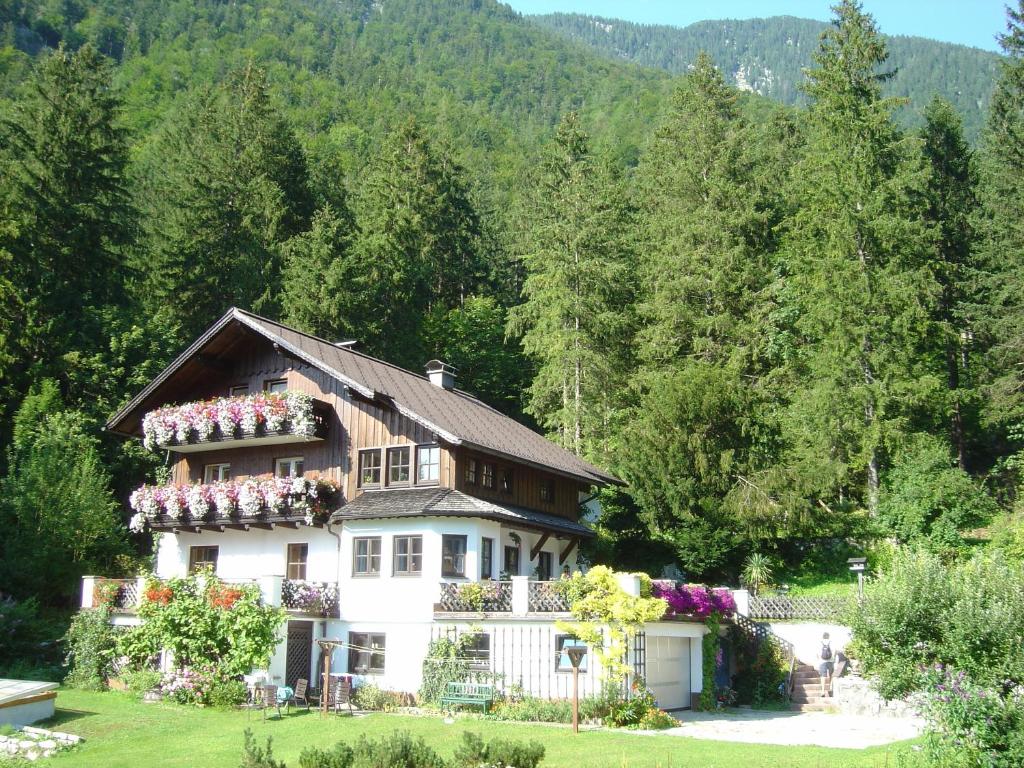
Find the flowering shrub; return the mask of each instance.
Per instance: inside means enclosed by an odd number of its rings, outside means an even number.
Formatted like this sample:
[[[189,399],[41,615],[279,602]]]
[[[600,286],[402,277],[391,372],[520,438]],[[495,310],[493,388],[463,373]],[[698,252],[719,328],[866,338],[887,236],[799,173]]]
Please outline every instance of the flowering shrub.
[[[938,664],[923,671],[925,684],[922,711],[928,726],[925,748],[930,764],[1008,767],[1024,765],[1024,689],[1017,687],[1006,693],[976,685],[965,673]]]
[[[241,703],[246,699],[246,689],[243,682],[226,674],[215,665],[203,665],[193,668],[185,667],[166,674],[160,684],[160,691],[166,697],[180,704],[196,704],[222,706],[230,706]]]
[[[95,582],[93,590],[92,603],[93,607],[113,608],[117,600],[121,587],[121,582],[103,579]]]
[[[146,601],[163,605],[168,604],[173,598],[173,592],[170,587],[160,586],[154,584],[147,587],[144,594]]]
[[[339,594],[337,584],[326,582],[312,582],[297,580],[285,580],[282,586],[282,603],[286,608],[324,616],[334,615],[337,609]]]
[[[161,445],[185,443],[210,440],[218,434],[222,437],[230,437],[238,433],[247,434],[283,431],[286,427],[294,434],[313,436],[315,429],[311,396],[299,392],[261,393],[196,402],[162,408],[147,413],[143,420],[144,445],[152,450]]]
[[[653,694],[645,684],[643,680],[638,678],[633,680],[631,687],[631,696],[613,703],[609,713],[605,719],[606,724],[616,727],[620,727],[644,729],[661,729],[673,727],[677,724],[675,720],[657,707],[657,702]]]
[[[244,594],[242,590],[236,587],[225,585],[219,585],[209,590],[208,595],[212,607],[226,610],[232,608],[238,600],[242,598]]]
[[[655,581],[652,585],[652,596],[663,599],[668,605],[665,617],[682,616],[704,619],[715,613],[724,618],[730,617],[735,613],[736,605],[732,593],[726,588],[709,588],[702,585],[694,585],[661,581]]]
[[[212,484],[149,486],[142,486],[131,494],[129,502],[136,515],[132,519],[132,530],[137,528],[136,519],[141,514],[143,520],[156,520],[161,513],[173,520],[182,520],[186,515],[193,521],[209,519],[213,510],[219,518],[239,514],[245,517],[255,517],[266,512],[277,514],[295,513],[304,515],[308,524],[326,514],[331,500],[337,492],[337,487],[330,480],[296,477],[292,478],[249,478],[239,481],[228,481]]]

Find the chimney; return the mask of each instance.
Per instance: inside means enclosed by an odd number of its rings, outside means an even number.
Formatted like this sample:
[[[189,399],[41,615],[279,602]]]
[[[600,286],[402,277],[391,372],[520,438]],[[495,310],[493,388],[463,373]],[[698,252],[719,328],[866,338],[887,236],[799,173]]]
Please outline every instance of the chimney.
[[[426,373],[429,380],[433,385],[448,390],[454,389],[455,383],[455,369],[451,366],[441,361],[435,359],[430,361],[426,365]]]
[[[344,349],[348,349],[350,350],[354,348],[358,342],[354,339],[348,339],[334,342],[334,346]]]

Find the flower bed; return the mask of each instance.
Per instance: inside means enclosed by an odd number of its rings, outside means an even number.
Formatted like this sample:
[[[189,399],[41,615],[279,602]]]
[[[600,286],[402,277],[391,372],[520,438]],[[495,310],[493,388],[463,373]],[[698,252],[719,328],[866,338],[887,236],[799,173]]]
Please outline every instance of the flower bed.
[[[220,437],[225,439],[240,435],[253,435],[287,431],[293,434],[313,437],[316,429],[312,396],[299,392],[260,393],[195,402],[161,408],[147,413],[143,419],[144,446],[152,450],[162,446],[207,441]]]
[[[732,616],[737,608],[730,590],[722,588],[709,588],[704,586],[661,581],[655,581],[652,585],[652,595],[664,600],[668,606],[664,617],[669,618],[678,616],[705,619],[715,613],[724,618]]]
[[[237,516],[252,518],[268,513],[276,515],[302,514],[308,525],[328,514],[328,506],[337,489],[330,480],[299,478],[249,478],[238,481],[228,481],[212,484],[143,486],[132,493],[129,504],[135,512],[129,527],[136,532],[143,530],[147,521],[152,522],[165,514],[170,520],[179,521],[188,518],[195,521]]]

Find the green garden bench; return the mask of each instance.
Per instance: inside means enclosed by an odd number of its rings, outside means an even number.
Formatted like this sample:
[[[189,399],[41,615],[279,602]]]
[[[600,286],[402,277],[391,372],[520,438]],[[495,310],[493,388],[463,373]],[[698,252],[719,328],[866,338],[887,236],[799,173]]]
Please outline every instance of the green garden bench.
[[[440,700],[442,707],[458,705],[482,706],[484,711],[488,711],[494,699],[494,685],[471,683],[449,682]]]

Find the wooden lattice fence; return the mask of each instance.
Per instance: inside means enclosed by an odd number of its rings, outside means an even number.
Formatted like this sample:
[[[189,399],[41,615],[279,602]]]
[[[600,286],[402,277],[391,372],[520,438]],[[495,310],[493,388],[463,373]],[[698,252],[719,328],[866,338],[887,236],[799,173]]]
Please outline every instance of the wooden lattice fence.
[[[841,616],[847,604],[845,600],[840,598],[793,596],[774,596],[770,597],[751,597],[750,602],[750,617],[756,619],[783,620],[801,619],[806,620],[836,620]]]

